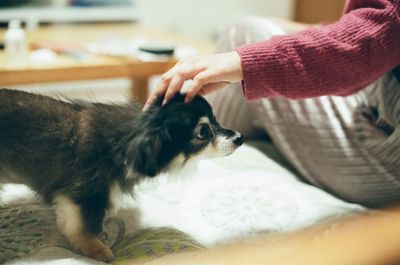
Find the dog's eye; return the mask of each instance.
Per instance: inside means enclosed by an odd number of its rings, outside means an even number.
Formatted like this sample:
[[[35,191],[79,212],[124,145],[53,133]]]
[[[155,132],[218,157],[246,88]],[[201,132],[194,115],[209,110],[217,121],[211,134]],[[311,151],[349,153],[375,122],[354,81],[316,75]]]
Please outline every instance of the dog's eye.
[[[211,134],[209,126],[205,124],[204,124],[202,125],[201,125],[200,129],[197,135],[198,138],[202,140],[208,139],[209,138]]]

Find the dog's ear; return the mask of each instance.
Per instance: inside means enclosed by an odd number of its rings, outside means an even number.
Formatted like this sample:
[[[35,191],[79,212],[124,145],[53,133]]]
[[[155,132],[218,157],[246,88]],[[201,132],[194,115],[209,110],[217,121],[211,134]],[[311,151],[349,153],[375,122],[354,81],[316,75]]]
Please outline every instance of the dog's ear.
[[[190,132],[191,127],[194,127],[192,118],[191,117],[190,113],[176,111],[176,112],[167,119],[164,121],[168,134],[174,136],[179,135],[179,137],[182,137],[181,133]]]
[[[161,139],[156,135],[144,134],[140,134],[133,139],[129,144],[126,154],[126,158],[129,166],[136,172],[142,175],[154,177],[160,170],[159,159],[159,155],[161,148]]]

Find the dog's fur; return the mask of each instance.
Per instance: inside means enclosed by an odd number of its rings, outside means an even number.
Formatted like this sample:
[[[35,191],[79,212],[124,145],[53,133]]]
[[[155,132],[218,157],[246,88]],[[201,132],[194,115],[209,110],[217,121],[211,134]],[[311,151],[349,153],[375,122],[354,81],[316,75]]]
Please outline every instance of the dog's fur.
[[[0,88],[0,171],[13,182],[26,184],[43,196],[46,201],[55,206],[58,227],[70,242],[74,248],[89,256],[99,260],[108,261],[112,259],[112,251],[97,238],[102,229],[102,223],[106,212],[111,206],[110,194],[116,190],[131,192],[135,183],[144,177],[152,177],[164,171],[183,166],[188,161],[195,157],[223,156],[232,153],[242,142],[242,137],[236,132],[221,127],[216,120],[208,103],[202,97],[196,97],[192,103],[186,104],[182,95],[178,95],[169,103],[162,107],[158,103],[145,112],[141,111],[141,105],[135,102],[125,105],[111,105],[78,101],[63,101],[44,96]]]

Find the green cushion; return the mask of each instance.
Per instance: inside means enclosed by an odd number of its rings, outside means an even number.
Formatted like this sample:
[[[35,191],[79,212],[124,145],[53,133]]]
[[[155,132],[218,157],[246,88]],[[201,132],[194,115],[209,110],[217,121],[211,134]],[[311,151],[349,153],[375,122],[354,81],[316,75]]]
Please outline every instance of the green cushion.
[[[12,259],[29,260],[31,259],[44,261],[48,259],[67,258],[80,259],[75,253],[65,254],[66,252],[55,251],[55,247],[70,251],[70,246],[56,228],[54,211],[45,205],[37,204],[22,204],[9,206],[5,205],[0,206],[0,264]],[[182,232],[174,229],[166,228],[154,228],[140,229],[135,231],[129,229],[133,226],[128,222],[129,216],[123,218],[112,217],[105,221],[105,230],[103,233],[103,239],[108,239],[116,257],[114,264],[124,264],[133,261],[146,261],[154,258],[161,257],[168,254],[203,249],[205,248]],[[47,255],[52,252],[52,257]]]
[[[149,229],[144,229],[128,234],[113,247],[113,250],[116,258],[113,263],[118,265],[127,264],[132,261],[143,262],[169,254],[177,253],[185,251],[192,251],[206,249],[181,231],[169,228],[147,228]]]

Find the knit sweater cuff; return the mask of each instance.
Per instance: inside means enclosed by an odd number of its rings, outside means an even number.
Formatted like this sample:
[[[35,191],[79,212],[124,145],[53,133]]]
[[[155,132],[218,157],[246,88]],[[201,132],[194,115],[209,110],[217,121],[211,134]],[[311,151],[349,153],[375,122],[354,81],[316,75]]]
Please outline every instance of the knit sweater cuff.
[[[270,61],[268,59],[272,54],[267,52],[264,50],[260,54],[260,49],[252,46],[259,46],[256,44],[252,44],[243,46],[237,48],[236,51],[239,55],[241,60],[243,72],[242,88],[244,95],[247,100],[255,100],[261,98],[275,96],[278,94],[266,85],[265,79],[269,78],[266,76],[260,76],[260,70],[263,69],[263,74],[268,75],[271,73],[268,71],[264,71],[266,66],[266,62]]]

